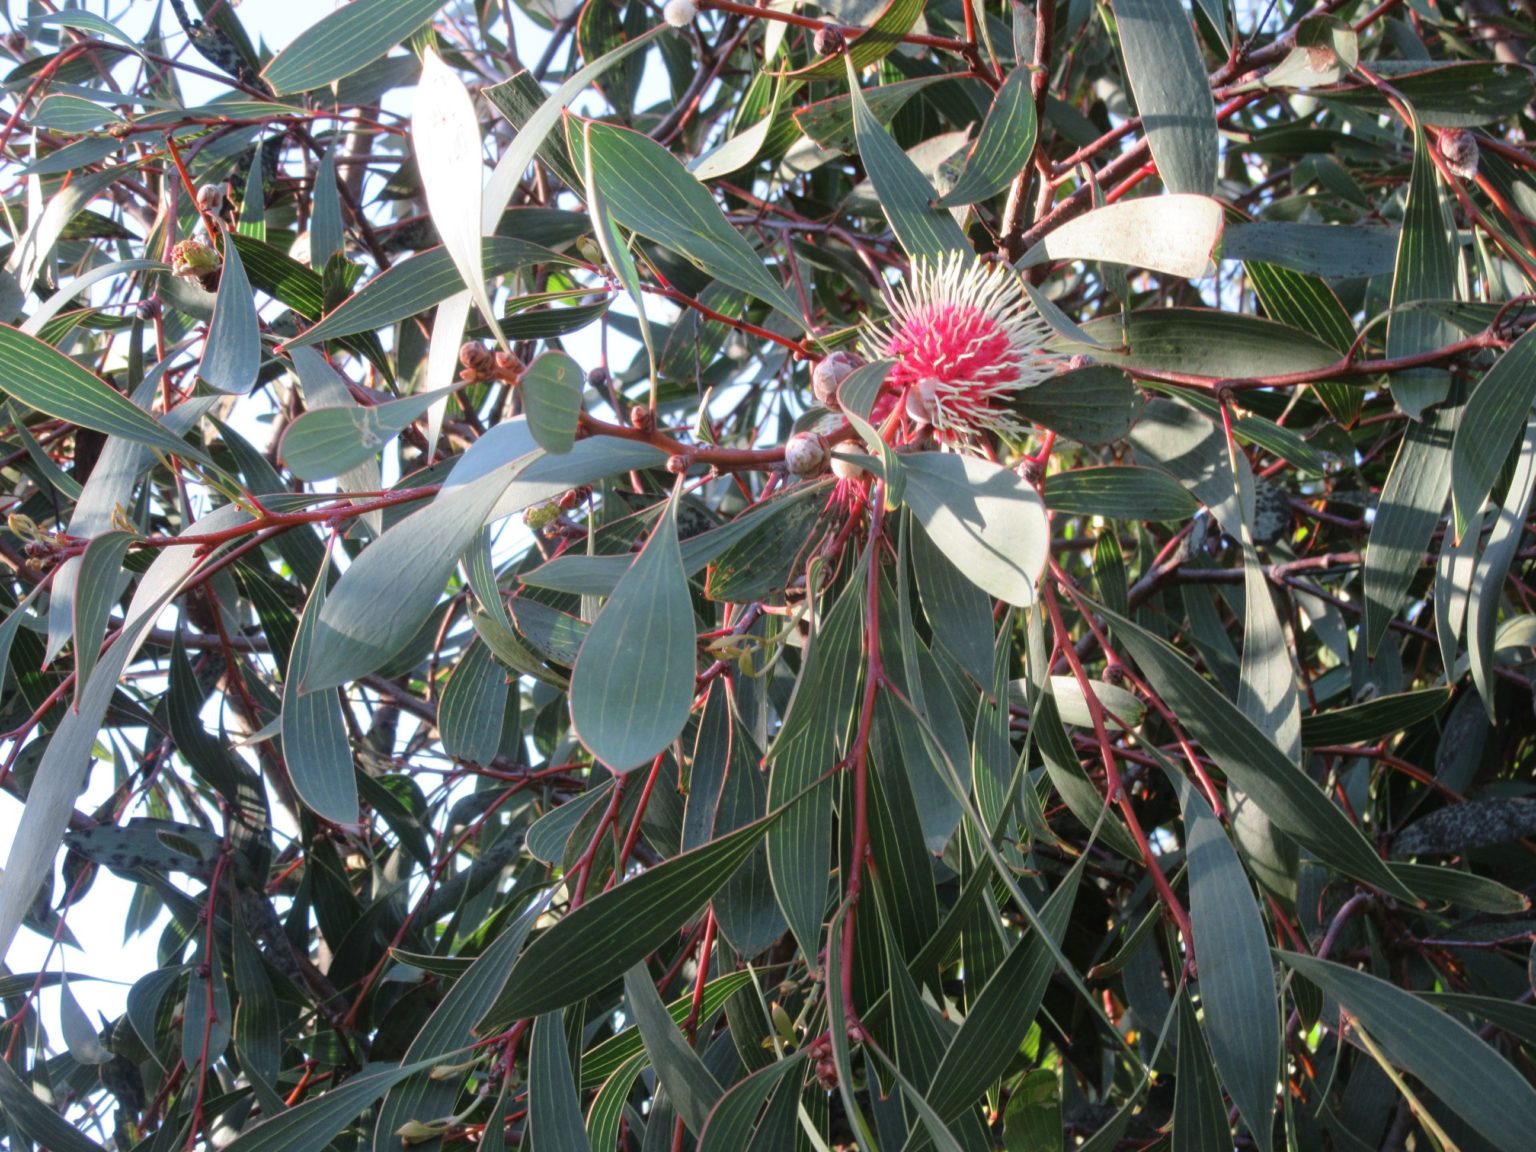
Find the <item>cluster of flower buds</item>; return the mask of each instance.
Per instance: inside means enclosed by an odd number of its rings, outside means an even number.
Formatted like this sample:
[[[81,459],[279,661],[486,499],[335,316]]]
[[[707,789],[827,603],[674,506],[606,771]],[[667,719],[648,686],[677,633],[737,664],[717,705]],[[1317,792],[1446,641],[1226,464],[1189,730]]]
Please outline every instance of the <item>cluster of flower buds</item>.
[[[212,291],[217,287],[219,271],[222,265],[222,260],[218,252],[208,244],[195,240],[189,239],[178,242],[172,249],[171,260],[173,274],[178,277],[196,282],[208,291]]]
[[[526,365],[516,356],[509,352],[494,350],[477,341],[467,341],[461,347],[459,353],[460,371],[459,378],[466,383],[472,383],[498,380],[515,384],[526,370]]]

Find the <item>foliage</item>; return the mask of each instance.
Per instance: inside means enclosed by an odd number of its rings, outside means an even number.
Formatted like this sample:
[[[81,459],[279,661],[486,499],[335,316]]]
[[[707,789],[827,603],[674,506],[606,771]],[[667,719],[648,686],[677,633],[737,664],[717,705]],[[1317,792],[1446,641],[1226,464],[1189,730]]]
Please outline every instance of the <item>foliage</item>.
[[[119,1019],[93,1019],[61,967],[5,975],[0,1146],[60,1149],[696,1149],[1527,1148],[1536,1124],[1533,1072],[1532,497],[1536,490],[1536,197],[1529,10],[1479,0],[1282,7],[1165,0],[793,4],[352,0],[270,53],[227,3],[156,7],[146,36],[87,10],[33,3],[8,39],[0,388],[4,388],[0,784],[24,804],[0,882],[0,955],[24,932],[66,946],[108,890],[124,934],[158,939],[158,968],[125,973],[95,946],[74,969],[133,981]]]

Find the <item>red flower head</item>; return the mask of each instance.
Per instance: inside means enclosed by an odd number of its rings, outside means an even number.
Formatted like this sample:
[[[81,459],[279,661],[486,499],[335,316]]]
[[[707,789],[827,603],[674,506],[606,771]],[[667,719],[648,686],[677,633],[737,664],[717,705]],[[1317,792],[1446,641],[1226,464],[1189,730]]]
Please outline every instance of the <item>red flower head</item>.
[[[885,385],[905,398],[908,414],[933,426],[944,440],[972,439],[989,432],[1014,440],[1022,439],[1027,428],[1007,409],[1010,394],[1037,385],[1060,370],[1061,363],[1042,349],[1052,330],[1027,298],[1017,273],[1003,265],[981,263],[967,254],[953,253],[938,262],[915,260],[906,282],[891,295],[889,323],[873,328],[864,341],[868,357],[895,361]]]

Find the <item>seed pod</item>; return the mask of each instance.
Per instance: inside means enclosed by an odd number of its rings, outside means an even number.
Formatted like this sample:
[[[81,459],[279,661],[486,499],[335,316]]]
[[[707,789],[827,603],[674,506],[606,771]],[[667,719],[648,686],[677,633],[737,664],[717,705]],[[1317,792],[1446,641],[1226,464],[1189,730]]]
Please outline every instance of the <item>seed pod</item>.
[[[828,449],[825,438],[815,432],[800,432],[792,436],[785,446],[785,461],[790,473],[800,477],[816,476],[827,469]]]
[[[495,364],[495,358],[491,350],[478,341],[468,341],[462,345],[459,354],[459,360],[463,368],[478,377],[489,372]]]

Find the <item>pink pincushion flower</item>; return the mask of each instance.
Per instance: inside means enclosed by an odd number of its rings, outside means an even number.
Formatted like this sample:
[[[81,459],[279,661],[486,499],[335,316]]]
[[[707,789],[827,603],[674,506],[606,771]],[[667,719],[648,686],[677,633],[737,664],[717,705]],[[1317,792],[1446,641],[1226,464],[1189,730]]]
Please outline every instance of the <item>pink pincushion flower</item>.
[[[892,294],[888,324],[871,329],[863,344],[869,358],[895,361],[885,386],[905,398],[908,413],[933,425],[941,437],[952,441],[974,438],[989,432],[1014,440],[1023,438],[1025,427],[1007,408],[1010,394],[1035,386],[1061,370],[1060,362],[1042,349],[1051,330],[1024,293],[1018,274],[1005,266],[983,264],[967,254],[953,253],[938,261],[915,260],[906,282]]]

